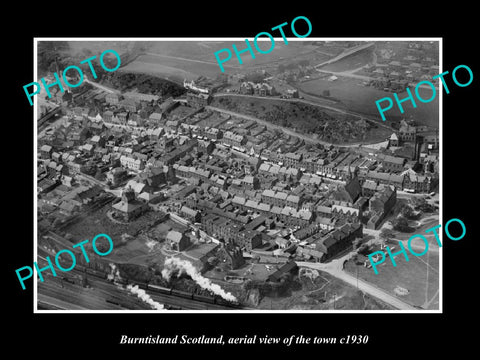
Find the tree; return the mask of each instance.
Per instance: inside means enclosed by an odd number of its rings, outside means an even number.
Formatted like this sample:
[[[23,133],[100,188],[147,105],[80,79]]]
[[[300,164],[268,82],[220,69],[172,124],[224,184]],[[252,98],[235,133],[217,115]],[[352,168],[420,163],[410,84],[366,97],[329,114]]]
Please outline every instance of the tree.
[[[248,81],[250,81],[256,83],[261,83],[264,79],[264,75],[260,73],[250,73],[245,76],[245,80]]]
[[[358,249],[358,253],[366,256],[371,253],[370,249],[370,246],[367,244],[362,244]]]
[[[426,204],[422,204],[419,208],[420,211],[425,212],[433,212],[435,211],[435,207],[432,205],[428,203],[424,203]]]
[[[216,80],[219,82],[224,84],[228,82],[228,76],[226,74],[220,73],[216,76]]]
[[[392,223],[393,223],[393,228],[398,231],[405,232],[410,232],[413,230],[412,229],[408,224],[408,220],[402,216],[398,216]]]
[[[310,62],[309,61],[308,59],[303,59],[299,61],[298,64],[298,65],[303,66],[308,66]]]
[[[84,274],[86,273],[82,274],[82,287],[84,287],[85,288],[89,286],[89,284],[86,274]]]
[[[414,219],[418,218],[419,214],[416,214],[413,208],[410,206],[406,204],[404,204],[401,209],[400,212],[401,215],[407,219]]]
[[[328,97],[330,96],[330,92],[327,88],[326,90],[323,90],[322,94],[323,96]]]
[[[102,172],[100,168],[99,167],[95,174],[94,178],[100,181],[103,181],[106,177],[104,173]]]
[[[379,237],[385,242],[393,238],[393,231],[391,229],[383,228],[380,232]]]

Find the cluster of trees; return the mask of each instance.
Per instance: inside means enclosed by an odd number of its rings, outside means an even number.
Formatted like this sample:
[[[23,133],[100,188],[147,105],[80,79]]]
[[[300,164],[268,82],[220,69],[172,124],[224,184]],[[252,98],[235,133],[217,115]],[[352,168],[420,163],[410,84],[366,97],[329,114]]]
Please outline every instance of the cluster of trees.
[[[400,212],[400,214],[405,218],[411,220],[416,220],[420,217],[421,213],[422,212],[417,212],[409,205],[405,204],[401,207]]]
[[[425,212],[433,212],[435,211],[435,207],[427,202],[424,197],[412,197],[410,201],[411,204],[415,210]]]
[[[384,90],[386,87],[389,91],[396,92],[402,92],[406,90],[408,83],[405,82],[401,83],[394,81],[387,77],[386,77],[378,79],[372,80],[368,84],[373,87],[380,90]]]
[[[272,123],[286,127],[291,127],[295,128],[299,131],[307,133],[318,133],[324,131],[325,124],[331,121],[335,120],[333,116],[329,115],[318,108],[300,103],[288,103],[281,106],[275,105],[273,106],[272,110],[265,112],[264,119]]]
[[[82,172],[87,175],[93,176],[96,174],[98,166],[92,161],[88,161],[90,162],[86,163]]]
[[[41,41],[39,47],[37,61],[39,74],[44,76],[57,72],[60,78],[64,69],[72,65],[78,66],[82,70],[83,74],[93,81],[99,82],[105,79],[111,73],[104,70],[99,61],[100,52],[95,54],[89,49],[85,48],[79,53],[74,56],[71,55],[71,50],[67,41]],[[117,58],[111,54],[106,54],[103,59],[104,63],[107,68],[114,68],[117,64]],[[80,62],[95,55],[98,56],[92,62],[97,78],[94,79],[90,67],[88,63],[81,64]],[[74,77],[78,74],[74,70],[70,70],[66,75]]]
[[[367,256],[371,253],[371,249],[370,245],[366,244],[362,244],[358,249],[358,253],[362,255]]]
[[[298,132],[312,134],[317,134],[320,139],[324,139],[335,142],[342,142],[359,138],[365,138],[369,128],[368,124],[364,126],[358,123],[356,118],[347,116],[346,118],[340,119],[324,111],[318,107],[302,103],[296,102],[280,103],[276,102],[268,104],[268,108],[264,105],[252,101],[246,102],[239,99],[232,100],[229,98],[221,98],[213,101],[222,107],[232,111],[241,111],[249,115],[263,119],[273,124],[293,129]]]
[[[393,229],[402,232],[407,232],[405,233],[411,232],[414,230],[413,228],[409,226],[408,221],[406,218],[400,215],[392,221]]]
[[[38,67],[39,75],[56,72],[55,60],[57,60],[62,67],[62,69],[69,65],[64,65],[65,59],[61,59],[64,57],[65,52],[69,51],[70,47],[67,41],[40,41],[38,45],[38,49],[37,62]]]
[[[310,61],[306,59],[302,59],[302,60],[297,61],[286,64],[280,64],[278,67],[278,72],[283,72],[287,70],[292,70],[302,66],[308,66],[310,63]]]
[[[260,83],[264,81],[265,77],[265,75],[258,72],[254,72],[256,73],[250,73],[246,75],[245,76],[245,81],[248,81],[256,83]]]
[[[380,232],[379,237],[385,242],[389,241],[390,240],[394,237],[394,233],[391,229],[383,228]]]
[[[170,95],[175,97],[184,94],[186,90],[181,86],[167,80],[149,75],[120,72],[115,72],[107,74],[106,82],[110,83],[113,87],[121,89],[123,91],[130,89],[137,88],[139,92],[149,94],[159,95],[161,96]]]
[[[357,125],[353,119],[342,119],[342,121],[317,107],[299,103],[290,103],[287,105],[279,106],[275,106],[273,110],[266,112],[264,118],[268,121],[286,127],[290,127],[299,132],[317,134],[320,139],[326,139],[332,141],[342,142],[348,140],[360,137],[365,137],[367,129]]]
[[[154,274],[148,267],[134,264],[121,264],[117,264],[119,272],[121,278],[126,279],[133,281],[144,282],[150,282]]]
[[[303,287],[302,286],[297,277],[289,273],[285,273],[278,282],[263,281],[257,280],[250,280],[246,281],[243,285],[243,290],[246,291],[257,289],[261,297],[265,297],[266,296],[276,298],[274,297],[279,297],[290,296],[292,291],[299,290]]]

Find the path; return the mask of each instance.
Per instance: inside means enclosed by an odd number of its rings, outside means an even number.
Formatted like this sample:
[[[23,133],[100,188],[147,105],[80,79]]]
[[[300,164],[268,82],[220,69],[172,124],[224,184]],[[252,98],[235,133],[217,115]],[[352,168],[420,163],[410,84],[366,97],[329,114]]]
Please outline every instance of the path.
[[[361,51],[371,46],[375,46],[375,43],[371,42],[373,43],[369,43],[356,46],[348,49],[335,57],[332,58],[324,62],[317,65],[315,65],[315,68],[323,66],[329,64],[333,63],[351,55],[359,51]]]
[[[430,300],[425,302],[422,306],[423,308],[428,309],[428,308],[436,298],[439,294],[439,290],[437,290],[437,291],[432,297]]]
[[[112,93],[121,94],[121,91],[113,89],[110,88],[103,85],[97,84],[99,83],[89,81],[86,77],[84,80],[84,81],[92,85],[93,86],[98,88],[109,93]]]

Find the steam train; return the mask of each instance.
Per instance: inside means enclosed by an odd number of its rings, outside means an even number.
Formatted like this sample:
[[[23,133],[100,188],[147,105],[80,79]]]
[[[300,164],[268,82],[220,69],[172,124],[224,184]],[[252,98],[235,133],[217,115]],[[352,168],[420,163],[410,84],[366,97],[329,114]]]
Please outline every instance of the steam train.
[[[212,304],[216,304],[228,307],[235,308],[241,308],[241,306],[238,302],[234,302],[228,301],[218,296],[207,296],[179,290],[171,288],[168,288],[156,285],[151,285],[147,283],[143,282],[138,282],[132,283],[127,279],[118,279],[114,281],[123,286],[127,286],[128,284],[137,285],[141,289],[150,291],[154,293],[158,293],[168,295],[176,296],[193,300]],[[104,280],[108,280],[108,274],[105,272],[89,268],[83,267],[83,272],[87,274]]]

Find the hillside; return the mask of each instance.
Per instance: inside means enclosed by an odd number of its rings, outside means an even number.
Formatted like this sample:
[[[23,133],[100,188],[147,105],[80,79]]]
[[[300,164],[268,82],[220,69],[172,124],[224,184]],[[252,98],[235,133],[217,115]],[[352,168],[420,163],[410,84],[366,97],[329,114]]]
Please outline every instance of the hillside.
[[[333,143],[344,143],[364,141],[370,141],[375,139],[382,140],[386,138],[389,134],[389,130],[378,127],[357,117],[323,109],[319,107],[299,102],[282,101],[277,99],[266,99],[238,97],[221,97],[214,99],[212,105],[232,111],[250,115],[284,127],[289,128],[299,133],[314,135],[316,138]]]

